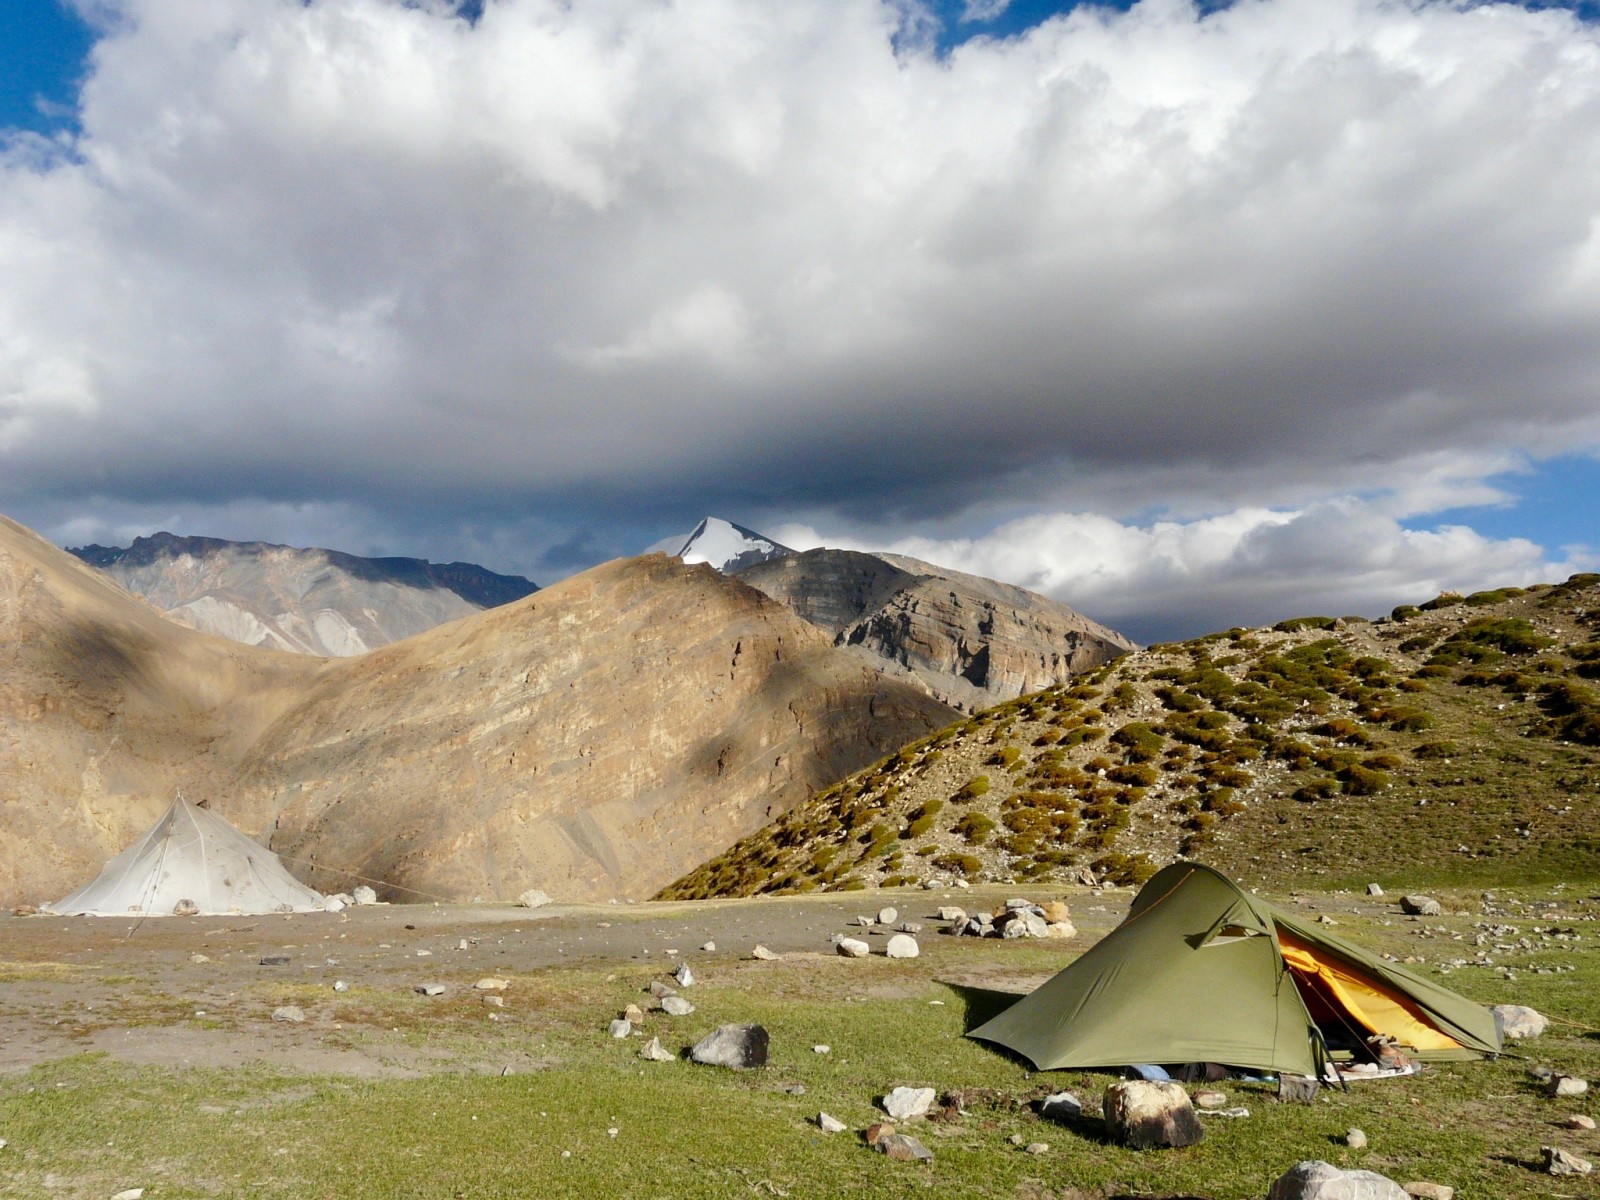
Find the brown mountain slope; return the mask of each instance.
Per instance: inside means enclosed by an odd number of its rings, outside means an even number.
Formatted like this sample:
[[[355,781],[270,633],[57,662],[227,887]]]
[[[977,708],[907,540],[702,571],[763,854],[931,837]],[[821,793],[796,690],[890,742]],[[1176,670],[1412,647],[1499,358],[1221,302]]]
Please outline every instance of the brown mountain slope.
[[[1251,883],[1388,884],[1600,879],[1600,575],[1582,575],[1561,584],[1444,597],[1381,620],[1304,618],[1141,650],[1087,677],[999,705],[909,746],[788,814],[663,891],[666,898],[852,888],[935,878],[1007,881],[1074,877],[1084,870],[1135,883],[1177,856],[1200,857]]]
[[[0,847],[0,898],[37,900],[80,881],[158,816],[179,786],[198,799],[224,787],[229,768],[262,727],[281,711],[316,667],[314,660],[278,655],[195,633],[169,620],[95,571],[15,523],[0,517]]]
[[[1066,606],[1022,588],[950,570],[903,556],[820,549],[761,562],[737,572],[739,578],[782,602],[832,636],[836,642],[920,684],[939,700],[967,710],[982,708],[1090,671],[1135,648],[1131,641]]]
[[[821,633],[738,581],[658,556],[610,563],[515,604],[481,613],[356,659],[319,660],[230,643],[179,626],[17,525],[5,521],[0,531],[0,898],[36,901],[68,889],[141,831],[179,786],[285,854],[434,894],[507,898],[532,885],[571,899],[646,895],[716,850],[888,749],[951,720],[954,712],[835,649]],[[349,875],[312,874],[322,887],[350,887]]]

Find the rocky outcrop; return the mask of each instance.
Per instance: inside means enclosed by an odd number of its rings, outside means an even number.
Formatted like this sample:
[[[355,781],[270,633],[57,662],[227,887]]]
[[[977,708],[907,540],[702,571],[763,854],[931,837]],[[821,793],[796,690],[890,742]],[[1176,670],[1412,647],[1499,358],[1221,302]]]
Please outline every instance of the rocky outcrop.
[[[765,562],[739,573],[739,578],[786,604],[802,617],[833,635],[836,643],[885,661],[943,701],[964,709],[977,709],[1053,684],[1098,667],[1136,647],[1127,638],[1046,597],[1007,584],[947,570],[911,558],[822,549]]]
[[[157,533],[122,549],[92,545],[70,551],[189,627],[243,643],[324,656],[349,656],[371,650],[470,614],[518,600],[538,590],[535,584],[521,577],[500,575],[469,563],[437,564],[414,558],[364,558],[335,551]]]
[[[388,898],[513,898],[533,887],[565,900],[645,896],[816,791],[955,716],[952,710],[833,646],[829,637],[739,581],[657,556],[609,563],[521,601],[472,616],[357,658],[317,659],[228,642],[179,626],[72,557],[10,522],[0,522],[0,901],[15,903],[64,895],[151,824],[178,788],[281,853],[296,875],[328,891],[346,890],[353,881],[333,868],[388,881]]]

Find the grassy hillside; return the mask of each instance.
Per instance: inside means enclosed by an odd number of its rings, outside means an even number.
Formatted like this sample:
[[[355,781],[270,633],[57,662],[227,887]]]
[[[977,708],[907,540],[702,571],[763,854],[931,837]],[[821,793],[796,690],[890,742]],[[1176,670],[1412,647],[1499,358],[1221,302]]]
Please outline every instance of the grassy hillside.
[[[1085,868],[1118,882],[1138,883],[1175,856],[1199,857],[1250,883],[1463,883],[1600,877],[1600,574],[1558,584],[1439,598],[1380,619],[1304,617],[1259,630],[1238,629],[1133,653],[1093,675],[994,707],[911,745],[830,789],[663,890],[661,899],[886,887],[929,880],[1028,881],[1075,877]]]

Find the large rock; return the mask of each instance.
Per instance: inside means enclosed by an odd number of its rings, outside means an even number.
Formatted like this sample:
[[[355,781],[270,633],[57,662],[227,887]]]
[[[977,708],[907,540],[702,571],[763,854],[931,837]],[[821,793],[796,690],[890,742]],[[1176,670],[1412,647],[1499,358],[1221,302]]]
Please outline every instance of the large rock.
[[[867,957],[870,952],[870,945],[857,939],[843,938],[836,945],[837,952],[840,956],[856,958]]]
[[[1530,1007],[1511,1004],[1495,1005],[1491,1010],[1497,1026],[1504,1037],[1517,1040],[1538,1037],[1546,1031],[1549,1023],[1548,1019]]]
[[[765,1066],[768,1060],[769,1034],[760,1024],[728,1024],[720,1027],[693,1046],[690,1057],[697,1063],[727,1067],[731,1069],[740,1070]]]
[[[1552,1176],[1578,1176],[1591,1174],[1593,1168],[1592,1163],[1563,1149],[1544,1145],[1541,1149],[1545,1171]]]
[[[519,896],[517,902],[518,906],[531,909],[542,907],[552,903],[552,898],[545,892],[539,889],[528,889]]]
[[[1200,1142],[1204,1136],[1203,1128],[1182,1085],[1168,1081],[1131,1080],[1110,1085],[1104,1096],[1102,1106],[1108,1131],[1114,1140],[1137,1149],[1160,1147],[1182,1147]]]
[[[901,1086],[894,1089],[884,1096],[882,1103],[885,1112],[895,1121],[906,1122],[922,1118],[931,1110],[937,1098],[935,1089],[927,1087],[919,1088]]]
[[[900,933],[892,936],[888,941],[885,948],[886,957],[898,959],[907,959],[919,957],[920,949],[915,938],[908,934]]]
[[[1435,916],[1442,915],[1442,907],[1437,899],[1424,895],[1416,894],[1409,894],[1401,897],[1400,904],[1403,912],[1410,915],[1423,916]]]
[[[1399,1184],[1381,1175],[1365,1170],[1342,1170],[1324,1161],[1310,1160],[1299,1163],[1274,1182],[1268,1194],[1268,1200],[1409,1200]]]

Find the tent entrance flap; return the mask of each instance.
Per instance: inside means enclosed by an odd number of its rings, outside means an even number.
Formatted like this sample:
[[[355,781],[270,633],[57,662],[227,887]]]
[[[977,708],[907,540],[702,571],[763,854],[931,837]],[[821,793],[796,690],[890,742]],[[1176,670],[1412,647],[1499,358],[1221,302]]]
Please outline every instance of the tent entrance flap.
[[[1334,1007],[1337,1019],[1359,1026],[1367,1035],[1383,1035],[1419,1051],[1461,1050],[1461,1043],[1429,1022],[1419,1006],[1405,996],[1290,935],[1279,928],[1280,951],[1315,1018],[1322,1020],[1321,1008]]]

